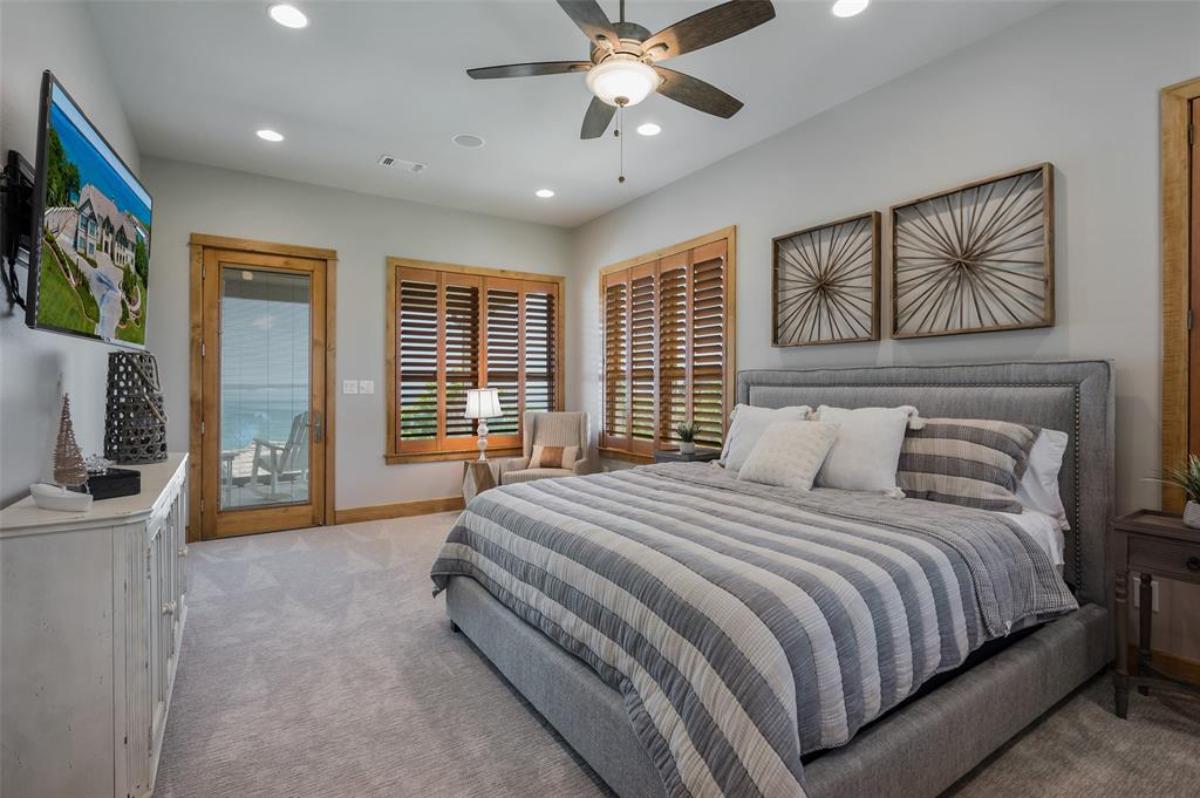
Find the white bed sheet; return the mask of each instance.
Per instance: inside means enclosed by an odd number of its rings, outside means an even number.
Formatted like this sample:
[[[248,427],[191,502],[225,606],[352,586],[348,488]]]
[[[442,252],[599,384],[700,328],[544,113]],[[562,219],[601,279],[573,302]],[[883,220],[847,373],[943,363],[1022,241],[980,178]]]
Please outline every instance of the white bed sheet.
[[[1048,514],[1028,509],[1019,514],[1005,513],[998,513],[1015,522],[1026,532],[1046,551],[1055,566],[1061,569],[1064,564],[1064,554],[1065,540],[1057,519]]]

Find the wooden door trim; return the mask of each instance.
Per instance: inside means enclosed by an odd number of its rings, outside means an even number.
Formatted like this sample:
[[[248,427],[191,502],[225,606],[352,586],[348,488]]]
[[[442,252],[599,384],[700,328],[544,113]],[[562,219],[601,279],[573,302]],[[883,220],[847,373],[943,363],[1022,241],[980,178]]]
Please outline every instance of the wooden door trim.
[[[325,312],[324,459],[324,500],[320,515],[322,524],[333,525],[335,516],[336,410],[336,277],[337,255],[336,250],[315,248],[238,238],[193,233],[189,239],[190,261],[189,328],[191,343],[189,353],[189,447],[188,518],[187,541],[193,542],[201,539],[200,501],[202,494],[202,437],[200,433],[204,404],[202,347],[204,302],[202,292],[205,255],[210,251],[218,250],[245,255],[259,254],[324,261],[325,267]]]
[[[1161,92],[1161,132],[1162,338],[1163,342],[1161,463],[1163,470],[1178,467],[1188,455],[1189,386],[1190,382],[1188,312],[1190,305],[1190,217],[1189,154],[1188,129],[1190,118],[1190,101],[1200,99],[1200,76],[1165,88]],[[1163,486],[1162,507],[1169,511],[1182,511],[1183,495],[1177,488]]]

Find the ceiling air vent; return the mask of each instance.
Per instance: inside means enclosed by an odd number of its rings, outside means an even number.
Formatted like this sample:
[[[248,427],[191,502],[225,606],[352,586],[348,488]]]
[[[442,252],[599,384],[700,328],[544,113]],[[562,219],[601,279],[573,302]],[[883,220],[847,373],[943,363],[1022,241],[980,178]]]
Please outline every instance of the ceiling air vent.
[[[409,173],[418,174],[422,172],[427,168],[427,164],[423,163],[405,160],[385,154],[380,156],[377,163],[384,167],[400,169]]]

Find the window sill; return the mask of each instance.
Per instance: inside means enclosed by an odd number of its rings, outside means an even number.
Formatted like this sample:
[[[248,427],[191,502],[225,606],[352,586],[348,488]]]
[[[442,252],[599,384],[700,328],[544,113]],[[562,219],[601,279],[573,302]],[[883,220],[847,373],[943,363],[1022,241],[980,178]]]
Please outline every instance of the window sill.
[[[395,453],[391,452],[384,454],[385,463],[390,465],[438,462],[469,461],[478,459],[478,450],[470,451],[444,452]],[[488,448],[487,453],[489,459],[505,457],[519,456],[523,453],[521,448],[510,448],[494,449]]]

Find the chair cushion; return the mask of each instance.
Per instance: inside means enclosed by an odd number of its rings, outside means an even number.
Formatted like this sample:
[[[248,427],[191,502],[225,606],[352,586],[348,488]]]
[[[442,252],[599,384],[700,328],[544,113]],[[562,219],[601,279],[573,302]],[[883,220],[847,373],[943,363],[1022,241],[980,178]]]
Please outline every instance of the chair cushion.
[[[555,446],[539,444],[535,444],[530,459],[529,468],[542,468],[559,469],[571,466],[579,459],[579,447],[574,445],[562,446]]]
[[[520,470],[507,471],[502,474],[501,482],[506,485],[532,481],[547,478],[567,477],[575,475],[572,469],[556,468],[528,468]]]

